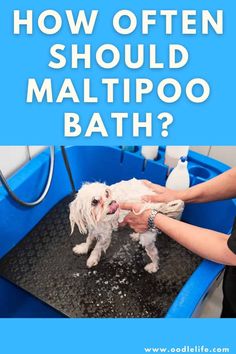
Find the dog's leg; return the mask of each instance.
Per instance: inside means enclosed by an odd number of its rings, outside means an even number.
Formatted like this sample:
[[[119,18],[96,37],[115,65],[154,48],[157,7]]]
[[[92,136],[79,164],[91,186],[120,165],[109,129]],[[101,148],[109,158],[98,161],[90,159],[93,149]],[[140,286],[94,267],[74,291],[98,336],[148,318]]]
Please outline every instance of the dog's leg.
[[[151,273],[156,273],[159,268],[159,260],[158,251],[155,245],[156,234],[152,232],[146,232],[140,236],[140,242],[145,249],[152,262],[146,265],[144,269],[148,272]]]
[[[131,232],[130,236],[132,240],[137,242],[140,241],[140,234],[138,233],[134,233],[136,232],[132,233]]]
[[[89,234],[87,238],[85,243],[80,243],[82,244],[77,245],[73,248],[73,252],[78,255],[85,254],[87,254],[92,245],[92,244],[95,239],[94,235]]]
[[[111,233],[100,236],[99,234],[96,245],[87,261],[87,266],[90,268],[97,265],[101,257],[102,251],[105,253],[109,246],[111,241]]]
[[[158,251],[155,245],[155,243],[151,244],[149,244],[145,249],[152,262],[148,264],[145,266],[145,270],[150,273],[156,273],[159,268],[159,260]]]

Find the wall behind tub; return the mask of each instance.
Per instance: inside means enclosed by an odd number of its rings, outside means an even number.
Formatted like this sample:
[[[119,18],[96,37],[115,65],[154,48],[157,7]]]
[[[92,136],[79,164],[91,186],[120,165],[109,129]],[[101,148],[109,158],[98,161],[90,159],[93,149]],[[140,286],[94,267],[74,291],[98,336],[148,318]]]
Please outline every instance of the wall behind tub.
[[[5,177],[9,177],[11,175],[25,164],[31,159],[46,148],[45,146],[0,146],[0,168],[2,171]]]
[[[36,155],[46,148],[45,146],[0,146],[0,168],[5,176],[8,177],[11,175]],[[230,166],[236,166],[236,146],[191,146],[190,149],[192,150],[211,157],[216,159]]]
[[[224,163],[229,166],[233,167],[236,166],[236,146],[191,146],[190,149],[192,150],[211,157]]]

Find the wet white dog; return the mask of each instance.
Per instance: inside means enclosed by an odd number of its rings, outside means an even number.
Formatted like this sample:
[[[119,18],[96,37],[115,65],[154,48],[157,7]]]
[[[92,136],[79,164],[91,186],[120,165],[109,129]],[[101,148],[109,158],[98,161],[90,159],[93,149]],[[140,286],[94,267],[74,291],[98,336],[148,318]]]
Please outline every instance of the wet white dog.
[[[78,255],[85,254],[95,245],[87,261],[87,266],[90,267],[96,266],[101,258],[102,252],[106,252],[111,242],[112,231],[118,229],[118,223],[122,222],[128,211],[120,210],[119,206],[119,202],[141,202],[143,196],[154,194],[142,181],[134,178],[130,180],[117,183],[110,186],[99,182],[84,184],[78,192],[76,198],[70,205],[70,219],[72,234],[74,229],[75,223],[78,227],[81,234],[87,234],[86,242],[77,245],[73,248],[73,252]],[[152,274],[158,270],[158,261],[159,263],[158,251],[155,244],[157,232],[147,231],[142,234],[133,233],[131,236],[134,240],[139,241],[146,251],[152,262],[145,266],[145,270]],[[145,203],[141,213],[145,209],[153,208],[157,209],[162,213],[174,218],[179,218],[183,212],[184,204],[182,201],[179,200],[168,203]]]

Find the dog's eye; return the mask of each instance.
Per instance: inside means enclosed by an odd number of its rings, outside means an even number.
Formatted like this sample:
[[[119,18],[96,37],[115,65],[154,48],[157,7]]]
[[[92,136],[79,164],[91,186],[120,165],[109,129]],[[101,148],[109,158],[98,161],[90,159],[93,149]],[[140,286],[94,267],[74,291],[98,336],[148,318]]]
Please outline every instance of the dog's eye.
[[[100,201],[94,198],[91,203],[92,206],[96,206],[99,202]]]
[[[106,198],[108,198],[110,194],[108,190],[105,191]]]

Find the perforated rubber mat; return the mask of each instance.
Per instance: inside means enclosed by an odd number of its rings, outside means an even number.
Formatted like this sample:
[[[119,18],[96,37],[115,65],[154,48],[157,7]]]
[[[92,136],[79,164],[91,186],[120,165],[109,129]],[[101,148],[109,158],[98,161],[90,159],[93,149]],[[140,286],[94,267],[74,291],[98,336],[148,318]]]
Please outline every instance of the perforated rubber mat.
[[[86,268],[86,255],[77,256],[72,253],[72,249],[75,245],[84,241],[84,237],[76,231],[70,237],[70,228],[68,216],[68,205],[73,197],[67,197],[53,208],[27,236],[8,254],[0,261],[0,274],[9,280],[55,308],[69,317],[163,317],[186,281],[202,260],[174,242],[164,235],[160,235],[157,242],[160,256],[160,270],[154,274],[149,274],[143,269],[148,261],[147,255],[139,244],[131,240],[129,236],[130,230],[126,229],[113,234],[111,246],[95,268],[90,269]]]

